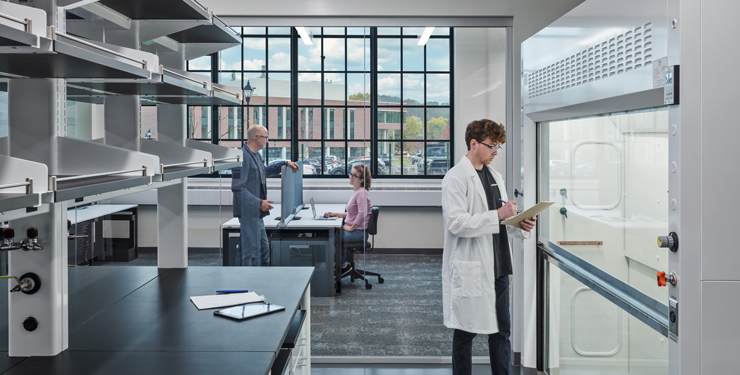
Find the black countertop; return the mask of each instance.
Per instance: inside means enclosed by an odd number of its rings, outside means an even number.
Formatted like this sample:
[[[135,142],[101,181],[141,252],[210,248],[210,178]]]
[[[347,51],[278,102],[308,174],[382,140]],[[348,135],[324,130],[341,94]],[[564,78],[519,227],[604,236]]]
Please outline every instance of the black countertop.
[[[193,374],[233,372],[264,375],[268,372],[285,337],[313,273],[313,268],[283,267],[193,267],[185,269],[158,269],[154,267],[78,267],[69,269],[69,349],[55,357],[12,358],[7,356],[8,344],[8,294],[0,291],[0,373],[15,374],[125,374],[154,374],[164,373]],[[197,310],[188,297],[213,294],[220,289],[249,289],[265,296],[268,302],[286,307],[286,311],[271,314],[240,322],[214,316],[212,310]]]
[[[261,352],[213,352],[209,353],[201,352],[192,353],[186,352],[114,352],[84,351],[66,351],[54,357],[32,357],[22,361],[3,374],[8,375],[50,374],[59,375],[148,375],[175,374],[179,375],[228,374],[267,375],[273,360],[273,353]]]
[[[69,339],[70,350],[153,351],[191,351],[195,352],[246,351],[278,352],[312,274],[313,268],[279,267],[191,267],[186,269],[172,269],[167,271],[95,316],[80,327],[70,332]],[[197,310],[190,300],[190,296],[209,295],[220,289],[247,289],[266,296],[267,301],[287,307],[285,311],[239,322],[215,316],[212,310]]]

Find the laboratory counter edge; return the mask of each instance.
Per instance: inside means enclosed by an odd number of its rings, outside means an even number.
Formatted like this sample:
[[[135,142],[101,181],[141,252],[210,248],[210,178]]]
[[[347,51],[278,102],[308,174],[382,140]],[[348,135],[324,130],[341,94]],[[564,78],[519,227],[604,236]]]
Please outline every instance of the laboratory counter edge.
[[[295,319],[301,319],[311,312],[302,305],[308,298],[313,267],[191,267],[184,269],[159,269],[155,267],[69,267],[69,348],[54,357],[8,357],[8,342],[0,342],[0,374],[131,374],[150,374],[175,373],[184,375],[210,373],[264,375],[270,373]],[[213,295],[218,289],[247,289],[264,296],[267,302],[283,306],[286,310],[242,321],[236,321],[212,315],[214,310],[198,310],[190,300],[190,296]],[[8,316],[0,322],[0,335],[8,337]],[[7,311],[8,293],[0,293],[0,311]]]

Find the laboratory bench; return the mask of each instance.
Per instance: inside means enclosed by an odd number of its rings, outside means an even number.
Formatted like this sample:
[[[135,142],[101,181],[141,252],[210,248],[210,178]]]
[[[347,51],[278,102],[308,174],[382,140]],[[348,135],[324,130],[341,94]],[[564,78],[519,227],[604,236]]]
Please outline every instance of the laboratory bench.
[[[150,374],[173,373],[181,374],[226,373],[250,374],[287,373],[286,369],[299,373],[310,373],[310,281],[314,270],[309,267],[191,267],[184,269],[159,269],[155,267],[69,267],[69,348],[57,356],[20,358],[8,357],[8,292],[0,294],[0,374]],[[212,310],[198,310],[190,300],[190,296],[213,295],[217,289],[248,289],[266,297],[267,302],[283,306],[286,310],[242,321],[235,321],[215,316]]]

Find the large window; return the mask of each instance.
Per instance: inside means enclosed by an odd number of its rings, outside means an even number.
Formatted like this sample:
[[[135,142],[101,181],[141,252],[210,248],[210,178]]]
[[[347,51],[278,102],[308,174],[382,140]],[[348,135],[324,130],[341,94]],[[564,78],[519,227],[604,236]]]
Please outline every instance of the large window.
[[[451,79],[451,42],[449,28],[437,28],[425,46],[418,46],[417,37],[424,28],[378,28],[377,51],[377,82],[378,92],[377,115],[377,153],[387,166],[388,172],[393,175],[443,175],[450,166]]]
[[[204,57],[188,61],[188,70],[215,77],[220,84],[242,88],[248,84],[253,90],[250,99],[235,107],[189,107],[189,137],[232,147],[242,147],[248,128],[254,124],[267,126],[270,139],[263,155],[266,163],[287,159],[302,160],[311,167],[303,173],[319,176],[345,176],[354,164],[363,163],[371,167],[374,176],[414,176],[443,175],[451,165],[452,40],[450,28],[437,28],[425,46],[416,45],[423,28],[311,27],[312,45],[305,44],[293,27],[234,27],[242,36],[243,44],[217,53],[218,58]],[[211,114],[219,117],[211,121]]]

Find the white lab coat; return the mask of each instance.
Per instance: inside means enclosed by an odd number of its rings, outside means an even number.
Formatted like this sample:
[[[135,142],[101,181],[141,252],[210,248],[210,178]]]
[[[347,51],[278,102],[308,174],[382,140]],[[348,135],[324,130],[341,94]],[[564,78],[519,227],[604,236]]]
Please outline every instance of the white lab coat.
[[[442,274],[444,323],[448,328],[481,334],[490,334],[498,332],[498,326],[496,314],[495,273],[492,234],[499,233],[499,220],[497,211],[488,209],[487,199],[480,179],[471,162],[466,156],[457,165],[448,171],[442,183],[442,197],[443,219],[445,229]],[[508,200],[502,176],[489,165],[489,171],[498,185],[502,200]],[[518,228],[506,226],[509,237],[529,238],[531,234]]]

